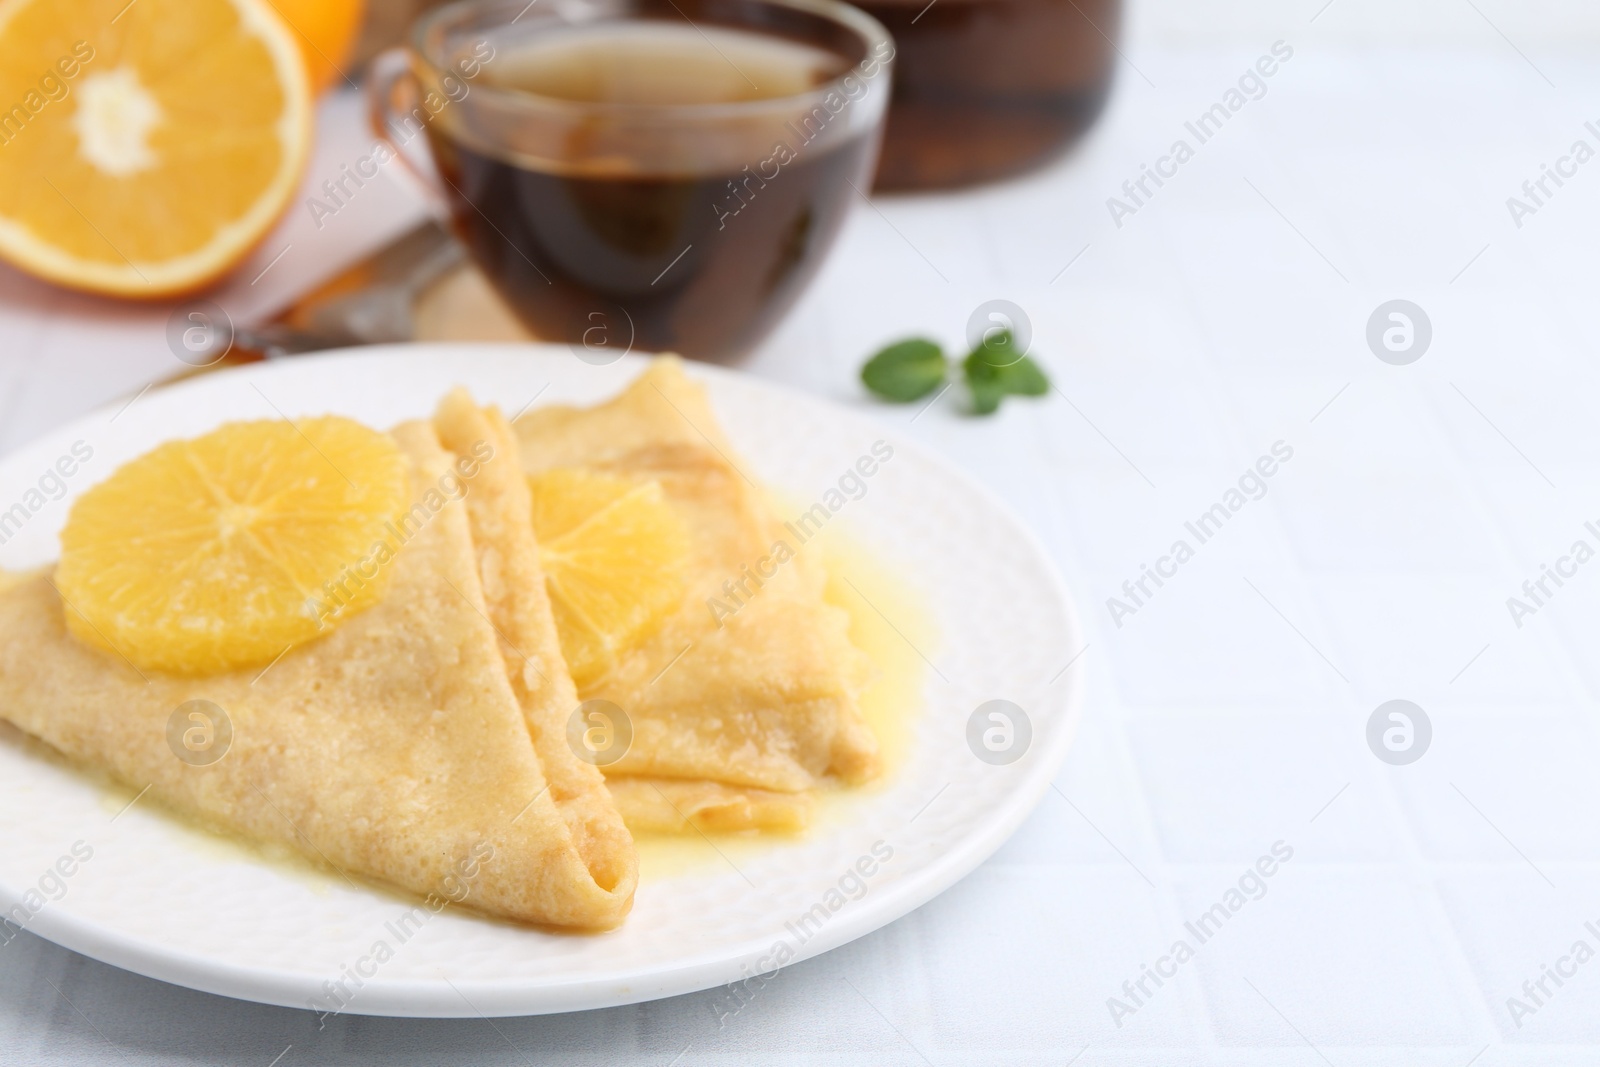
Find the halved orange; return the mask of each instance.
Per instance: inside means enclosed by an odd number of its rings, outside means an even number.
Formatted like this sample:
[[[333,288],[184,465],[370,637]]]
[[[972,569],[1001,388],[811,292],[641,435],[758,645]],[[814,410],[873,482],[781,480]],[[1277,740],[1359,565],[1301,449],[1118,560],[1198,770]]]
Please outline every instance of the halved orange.
[[[74,288],[132,297],[161,297],[198,288],[239,262],[271,228],[296,190],[312,137],[311,94],[306,66],[294,34],[265,0],[0,0],[0,257],[36,275]]]
[[[297,36],[310,72],[313,92],[320,93],[334,83],[349,77],[345,65],[361,30],[365,6],[363,0],[268,0]]]

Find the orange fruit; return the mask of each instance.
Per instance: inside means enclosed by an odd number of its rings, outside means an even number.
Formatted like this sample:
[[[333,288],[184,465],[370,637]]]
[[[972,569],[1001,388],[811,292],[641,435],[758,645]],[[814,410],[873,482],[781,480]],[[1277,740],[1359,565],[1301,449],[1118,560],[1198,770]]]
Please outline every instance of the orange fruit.
[[[168,442],[122,466],[75,502],[61,535],[62,556],[55,576],[69,628],[79,639],[125,657],[139,668],[197,676],[266,663],[381,599],[389,577],[389,559],[400,549],[385,528],[409,503],[409,463],[392,438],[346,418],[330,416],[293,422],[278,420],[231,423],[199,438]]]
[[[295,36],[264,0],[0,0],[0,256],[31,273],[71,287],[123,296],[156,298],[199,288],[243,259],[274,224],[297,188],[312,137],[311,96],[306,67]]]
[[[346,62],[361,29],[365,6],[362,0],[268,0],[297,36],[310,74],[313,92],[319,93],[338,82],[344,82],[347,76]]]
[[[668,613],[679,606],[685,590],[684,569],[689,547],[687,527],[666,499],[658,481],[635,482],[581,469],[563,467],[532,476],[533,523],[562,650],[574,679],[581,690],[604,676],[626,652],[655,630]]]

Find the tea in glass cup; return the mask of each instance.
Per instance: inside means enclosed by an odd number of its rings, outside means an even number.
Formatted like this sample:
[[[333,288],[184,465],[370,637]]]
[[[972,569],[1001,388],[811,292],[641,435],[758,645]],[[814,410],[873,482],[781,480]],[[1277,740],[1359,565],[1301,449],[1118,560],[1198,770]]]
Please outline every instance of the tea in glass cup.
[[[390,138],[422,129],[455,230],[507,306],[541,339],[565,341],[594,362],[606,362],[626,351],[676,351],[693,358],[728,362],[746,353],[771,330],[815,274],[852,206],[871,182],[887,102],[893,47],[881,26],[855,9],[827,0],[568,0],[545,7],[520,0],[470,0],[438,10],[418,22],[403,68],[391,59],[374,74],[378,114]]]

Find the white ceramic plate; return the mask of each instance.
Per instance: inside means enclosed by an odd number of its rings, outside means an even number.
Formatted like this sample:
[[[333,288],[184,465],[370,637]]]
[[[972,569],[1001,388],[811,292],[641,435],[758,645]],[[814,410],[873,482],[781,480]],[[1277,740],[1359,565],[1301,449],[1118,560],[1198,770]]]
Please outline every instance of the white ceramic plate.
[[[429,1017],[538,1014],[632,1003],[718,986],[832,949],[905,915],[960,879],[998,848],[1040,799],[1067,755],[1081,704],[1081,665],[1063,670],[1082,645],[1079,626],[1059,579],[1034,537],[983,490],[891,429],[806,395],[727,371],[695,365],[728,432],[752,470],[803,509],[818,499],[882,439],[895,453],[840,512],[852,538],[915,584],[938,637],[917,650],[928,660],[921,710],[903,764],[885,786],[849,799],[847,811],[800,840],[647,876],[625,926],[598,937],[544,933],[446,909],[401,945],[390,928],[415,902],[223,844],[145,804],[121,810],[131,798],[59,763],[9,726],[0,731],[0,905],[10,910],[31,888],[48,900],[24,928],[78,952],[157,979],[237,998],[305,1008],[353,966],[369,972],[346,1009],[352,1013]],[[90,416],[0,461],[0,510],[22,501],[30,516],[0,548],[0,566],[16,569],[49,562],[72,498],[125,461],[172,437],[197,435],[226,420],[341,412],[378,427],[429,414],[447,388],[459,382],[512,415],[531,401],[592,403],[618,392],[645,364],[635,356],[608,367],[589,366],[557,346],[434,345],[371,349],[264,364],[198,378]],[[991,699],[1007,699],[1026,709],[1033,735],[1024,755],[1009,766],[982,761],[969,744],[969,717]],[[67,877],[48,873],[75,848],[93,853]],[[56,463],[76,447],[93,455],[62,479]],[[380,940],[393,952],[380,966],[370,961]]]

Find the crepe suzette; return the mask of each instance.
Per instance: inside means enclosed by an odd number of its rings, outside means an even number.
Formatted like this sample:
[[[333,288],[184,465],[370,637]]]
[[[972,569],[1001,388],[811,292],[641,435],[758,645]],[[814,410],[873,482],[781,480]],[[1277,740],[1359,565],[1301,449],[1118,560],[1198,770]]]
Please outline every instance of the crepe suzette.
[[[642,485],[656,485],[689,532],[677,604],[602,671],[578,677],[581,698],[613,703],[631,724],[632,740],[625,753],[605,766],[607,784],[631,829],[798,829],[808,822],[816,789],[830,782],[862,783],[878,772],[877,744],[857,702],[870,667],[848,637],[848,616],[824,600],[824,562],[783,524],[765,493],[748,477],[719,427],[704,392],[671,357],[657,360],[619,396],[594,408],[546,407],[529,412],[517,421],[521,460],[534,485],[537,516],[539,489],[561,472],[576,471]],[[563,591],[551,586],[560,618]],[[562,626],[562,642],[571,643],[570,625]]]
[[[318,523],[325,538],[339,539],[339,502],[352,509],[371,493],[334,469],[335,435],[352,433],[348,420],[307,420],[294,428],[305,443],[298,456],[263,457],[238,444],[202,453],[197,442],[169,442],[165,460],[189,464],[217,500],[197,502],[173,483],[116,506],[145,510],[123,516],[126,544],[100,544],[92,569],[72,572],[71,544],[61,567],[0,590],[0,716],[66,754],[201,820],[253,838],[282,842],[343,872],[376,877],[420,894],[440,894],[491,914],[529,922],[584,928],[615,927],[630,910],[638,873],[633,844],[595,771],[558,743],[575,698],[543,596],[514,439],[501,419],[455,394],[442,405],[437,422],[407,421],[386,436],[365,430],[400,463],[398,510],[369,548],[334,574],[309,573],[305,557],[280,550],[268,561],[303,594],[320,632],[267,662],[234,663],[195,674],[161,665],[160,641],[129,659],[116,645],[137,646],[138,617],[153,605],[115,584],[160,556],[162,537],[193,536],[180,520],[199,522],[204,546],[180,564],[156,607],[187,639],[226,659],[238,649],[173,607],[221,574],[213,567],[251,538],[296,544],[297,524]],[[216,707],[231,729],[231,745],[214,764],[185,758],[170,729],[177,708]],[[61,587],[106,593],[119,609],[92,619],[62,600]],[[223,589],[237,617],[259,609],[264,587]],[[73,509],[87,523],[97,507],[93,489]],[[260,639],[275,617],[268,611],[244,639]]]

